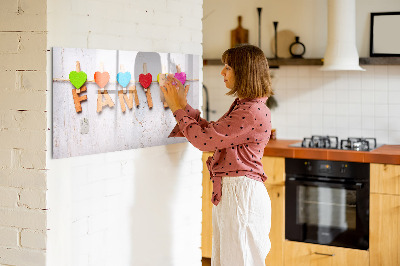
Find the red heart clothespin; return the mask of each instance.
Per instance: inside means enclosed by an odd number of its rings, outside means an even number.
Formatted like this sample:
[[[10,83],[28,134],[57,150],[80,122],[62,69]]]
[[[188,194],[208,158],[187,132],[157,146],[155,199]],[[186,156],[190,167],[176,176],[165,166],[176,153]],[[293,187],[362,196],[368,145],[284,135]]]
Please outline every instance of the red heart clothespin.
[[[139,77],[139,82],[143,87],[146,94],[147,99],[149,108],[152,108],[153,105],[151,96],[150,89],[149,88],[152,82],[152,75],[149,73],[147,73],[147,65],[145,62],[143,65],[143,74],[140,74]]]

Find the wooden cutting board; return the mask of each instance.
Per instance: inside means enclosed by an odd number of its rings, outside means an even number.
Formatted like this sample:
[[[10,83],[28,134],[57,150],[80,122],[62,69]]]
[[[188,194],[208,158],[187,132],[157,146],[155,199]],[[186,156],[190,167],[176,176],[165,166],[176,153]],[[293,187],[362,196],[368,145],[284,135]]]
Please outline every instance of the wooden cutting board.
[[[249,31],[241,26],[242,17],[240,16],[238,16],[238,26],[236,29],[232,30],[231,31],[231,48],[235,47],[239,44],[248,43],[249,37]]]

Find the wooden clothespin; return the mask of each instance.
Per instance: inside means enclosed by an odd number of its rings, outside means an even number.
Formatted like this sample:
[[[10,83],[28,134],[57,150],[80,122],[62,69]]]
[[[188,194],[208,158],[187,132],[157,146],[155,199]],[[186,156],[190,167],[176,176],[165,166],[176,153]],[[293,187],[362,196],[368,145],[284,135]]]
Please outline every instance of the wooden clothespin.
[[[151,109],[153,106],[150,89],[150,86],[152,82],[152,75],[149,73],[147,73],[147,64],[145,63],[143,63],[143,73],[139,75],[139,81],[140,83],[143,87],[146,94],[146,96],[148,103],[149,108]]]
[[[104,71],[104,65],[102,61],[100,64],[100,73],[99,71],[95,72],[94,77],[94,79],[96,83],[100,88],[98,91],[97,108],[97,112],[101,112],[103,107],[106,105],[110,106],[108,107],[112,107],[115,105],[114,104],[105,87],[109,81],[110,77],[109,73]],[[102,101],[104,95],[105,101],[105,102]]]
[[[181,69],[180,65],[177,65],[176,67],[177,71],[174,76],[176,78],[183,84],[181,85],[184,85],[186,81],[186,73],[181,71]],[[186,85],[184,89],[185,89],[185,96],[186,98],[189,90],[190,85],[188,85],[190,84]]]
[[[125,71],[124,65],[121,64],[120,67],[120,73],[124,73]],[[125,95],[127,91],[127,90],[126,86],[122,86],[123,84],[120,83],[122,87],[122,90]]]
[[[104,63],[102,62],[100,62],[100,72],[103,73],[104,73]],[[104,90],[105,85],[104,83],[104,87],[101,87],[101,93],[105,93],[104,92],[105,88]]]
[[[167,72],[167,67],[164,65],[162,65],[162,73],[158,74],[157,78],[158,84],[159,82],[160,92],[160,99],[163,104],[164,108],[167,108],[168,106],[167,102],[165,101],[165,97],[163,92],[161,90],[161,86],[162,88],[165,84],[168,73]]]
[[[181,85],[184,85],[186,81],[186,73],[181,71],[181,69],[180,65],[177,65],[176,67],[177,71],[174,76],[176,78],[183,84]]]
[[[79,73],[81,71],[80,66],[80,62],[78,61],[76,61],[76,72]],[[76,89],[76,93],[80,93],[80,88],[78,89]]]
[[[84,92],[88,89],[84,85],[85,81],[86,82],[87,77],[86,73],[80,70],[80,62],[76,60],[76,69],[75,74],[73,70],[69,76],[71,82],[74,86],[75,87],[72,91],[73,98],[75,107],[77,113],[82,112],[81,102],[87,100],[87,95],[81,95],[83,96],[78,95],[82,92]]]

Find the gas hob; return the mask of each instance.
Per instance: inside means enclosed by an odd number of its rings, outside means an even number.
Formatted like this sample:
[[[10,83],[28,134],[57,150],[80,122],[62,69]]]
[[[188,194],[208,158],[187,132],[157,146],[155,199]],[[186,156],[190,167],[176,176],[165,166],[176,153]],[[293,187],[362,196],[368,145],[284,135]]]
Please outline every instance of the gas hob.
[[[304,138],[303,141],[289,145],[289,146],[294,147],[310,148],[333,149],[345,150],[364,151],[370,151],[378,147],[383,146],[377,144],[376,138],[351,137],[344,139],[339,140],[338,136],[326,136],[313,135],[313,136]]]

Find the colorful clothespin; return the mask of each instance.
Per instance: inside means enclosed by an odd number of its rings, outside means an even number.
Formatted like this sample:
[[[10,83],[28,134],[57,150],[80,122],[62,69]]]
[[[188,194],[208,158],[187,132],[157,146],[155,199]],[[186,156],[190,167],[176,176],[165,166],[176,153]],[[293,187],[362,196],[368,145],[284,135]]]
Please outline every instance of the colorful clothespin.
[[[143,63],[143,73],[139,75],[139,82],[143,87],[146,94],[147,99],[149,108],[152,108],[153,105],[150,90],[149,86],[150,87],[152,80],[152,75],[149,73],[147,73],[147,64],[145,63]]]
[[[100,67],[101,71],[99,72],[100,71],[95,72],[94,77],[94,79],[96,83],[100,88],[101,89],[101,93],[104,93],[105,89],[104,89],[107,84],[109,81],[110,77],[109,73],[104,71],[104,65],[102,61],[100,64]]]
[[[169,107],[168,106],[167,102],[165,101],[165,97],[163,92],[161,91],[161,87],[164,86],[167,78],[168,72],[167,74],[167,69],[165,65],[162,65],[162,73],[159,73],[157,76],[157,80],[159,84],[160,90],[160,98],[163,103],[164,107],[165,108]]]
[[[174,76],[176,78],[183,84],[181,85],[184,85],[186,81],[186,73],[181,71],[180,65],[177,65],[176,67],[177,71]]]
[[[127,91],[127,89],[126,89],[129,84],[131,79],[131,75],[130,72],[125,72],[124,66],[122,65],[120,65],[120,71],[117,75],[117,82],[121,85],[123,89],[123,93],[126,93]]]
[[[76,93],[80,93],[80,88],[83,86],[87,79],[87,74],[83,71],[81,71],[80,66],[80,62],[78,61],[76,61],[76,69],[75,71],[71,71],[69,75],[69,79],[72,84],[76,89]]]

